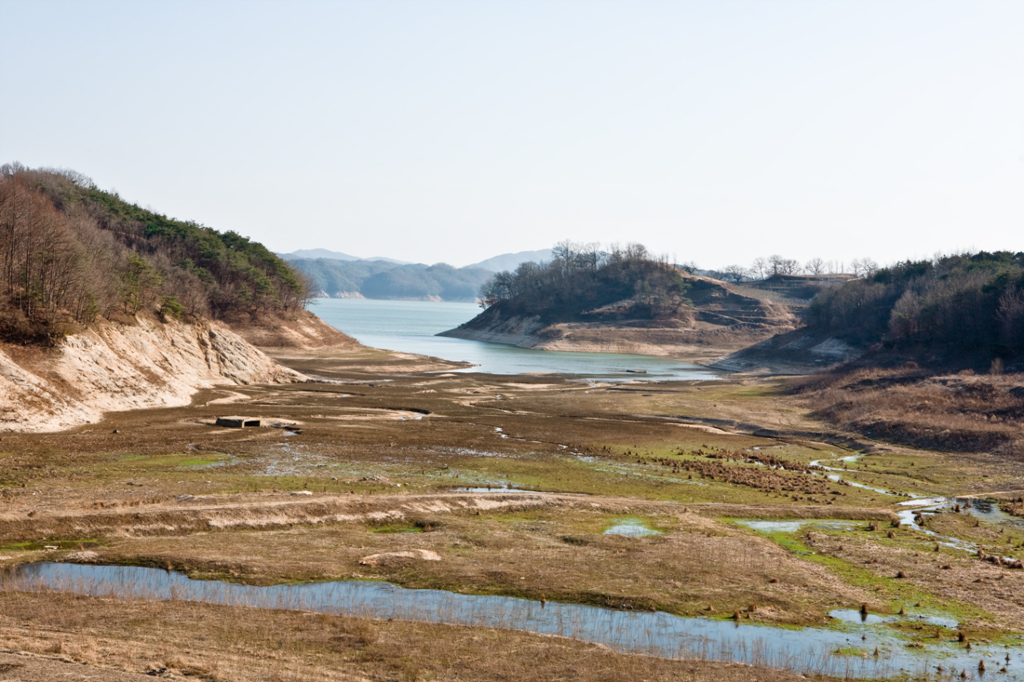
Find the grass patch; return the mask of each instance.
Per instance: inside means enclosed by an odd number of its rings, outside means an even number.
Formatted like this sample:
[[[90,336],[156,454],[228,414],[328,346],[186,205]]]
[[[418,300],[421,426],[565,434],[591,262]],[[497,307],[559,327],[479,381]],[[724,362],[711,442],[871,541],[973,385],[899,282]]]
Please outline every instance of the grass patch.
[[[878,598],[889,603],[890,615],[897,613],[901,608],[911,604],[920,604],[922,609],[931,609],[948,614],[963,622],[969,620],[999,620],[996,616],[972,605],[935,595],[907,581],[881,576],[870,570],[856,566],[840,558],[821,553],[806,545],[798,535],[793,533],[771,532],[762,534],[802,559],[826,566],[845,583],[873,591]]]

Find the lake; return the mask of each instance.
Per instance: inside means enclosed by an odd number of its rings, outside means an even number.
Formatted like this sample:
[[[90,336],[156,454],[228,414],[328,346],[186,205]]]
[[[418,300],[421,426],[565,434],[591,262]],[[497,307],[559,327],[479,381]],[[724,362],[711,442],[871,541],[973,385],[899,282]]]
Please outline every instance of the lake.
[[[558,373],[612,380],[706,380],[719,378],[714,372],[681,361],[645,356],[618,354],[562,352],[522,349],[513,346],[435,336],[471,319],[482,311],[478,305],[470,303],[352,299],[315,299],[308,308],[329,324],[371,347],[432,356],[452,361],[465,361],[477,365],[469,371],[499,374]]]

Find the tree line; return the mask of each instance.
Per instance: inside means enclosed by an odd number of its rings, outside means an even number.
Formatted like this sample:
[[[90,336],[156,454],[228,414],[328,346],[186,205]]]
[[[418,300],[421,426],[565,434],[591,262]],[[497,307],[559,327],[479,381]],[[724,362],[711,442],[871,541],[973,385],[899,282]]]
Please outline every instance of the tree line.
[[[631,300],[634,314],[654,316],[671,313],[687,303],[685,296],[688,286],[677,268],[669,264],[664,257],[656,258],[641,244],[630,244],[623,248],[613,244],[608,251],[602,251],[600,244],[563,241],[554,247],[552,260],[546,263],[524,262],[514,270],[497,273],[484,284],[480,293],[482,307],[500,306],[505,313],[537,315],[547,321],[563,321],[578,318],[581,314],[618,301]]]
[[[856,277],[869,277],[879,270],[879,265],[869,257],[854,259],[848,263],[844,261],[834,260],[825,261],[821,258],[815,257],[802,264],[797,260],[776,254],[768,257],[760,257],[755,259],[750,266],[730,265],[722,270],[711,270],[703,271],[706,275],[725,281],[737,283],[745,281],[763,280],[778,275],[800,275],[821,276],[843,274],[852,274]],[[680,266],[691,273],[698,270],[695,263],[685,263]]]
[[[811,301],[807,324],[843,337],[868,342],[881,341],[892,346],[926,346],[987,354],[995,358],[1010,358],[1024,353],[1024,252],[1001,251],[941,256],[932,260],[908,261],[877,269],[868,276],[824,289]]]
[[[74,171],[45,169],[32,170],[17,164],[0,165],[0,336],[9,339],[39,339],[55,334],[62,322],[86,324],[99,316],[132,315],[151,310],[165,316],[211,317],[228,320],[287,314],[300,310],[308,300],[309,287],[303,278],[262,245],[233,232],[221,233],[197,223],[173,219],[122,200],[116,193],[100,190],[90,179]]]

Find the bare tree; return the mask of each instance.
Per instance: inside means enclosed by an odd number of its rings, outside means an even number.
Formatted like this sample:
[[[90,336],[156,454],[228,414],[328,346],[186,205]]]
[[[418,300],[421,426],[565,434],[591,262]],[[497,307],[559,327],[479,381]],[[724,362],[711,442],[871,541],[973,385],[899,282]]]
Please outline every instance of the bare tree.
[[[758,279],[765,279],[770,270],[768,261],[764,258],[760,257],[754,260],[751,269],[751,274]]]
[[[815,257],[808,261],[805,266],[805,271],[812,275],[820,275],[824,274],[826,267],[825,263],[821,258]]]
[[[769,257],[768,264],[772,275],[790,275],[797,274],[800,269],[799,262],[793,259],[787,259],[777,254]]]
[[[861,277],[866,278],[872,276],[878,269],[878,265],[871,259],[866,257],[861,259],[855,259],[851,262],[851,266],[853,273],[856,277]]]
[[[737,265],[728,265],[724,271],[723,276],[726,280],[738,283],[749,277],[751,273],[747,269]]]

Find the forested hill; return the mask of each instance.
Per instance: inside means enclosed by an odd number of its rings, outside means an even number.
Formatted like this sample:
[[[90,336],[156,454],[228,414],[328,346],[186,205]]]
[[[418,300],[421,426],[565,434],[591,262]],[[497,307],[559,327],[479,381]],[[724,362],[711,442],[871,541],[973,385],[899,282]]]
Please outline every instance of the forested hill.
[[[493,273],[487,270],[472,267],[458,268],[442,263],[429,266],[422,264],[401,264],[379,260],[344,261],[324,258],[320,259],[293,259],[288,263],[309,276],[314,292],[331,297],[361,297],[373,299],[412,299],[417,300],[476,301],[481,286]]]
[[[635,244],[605,252],[595,244],[583,245],[564,241],[553,250],[553,259],[547,263],[522,262],[514,271],[497,273],[480,290],[485,310],[472,320],[439,335],[548,350],[673,355],[709,362],[783,331],[793,330],[797,320],[785,305],[775,304],[755,290],[753,294],[716,280],[691,274],[650,255],[642,245]]]
[[[615,249],[610,255],[582,245],[561,244],[553,250],[553,260],[548,263],[523,262],[515,271],[497,273],[482,287],[481,294],[484,305],[498,309],[502,315],[533,315],[547,323],[580,321],[593,318],[597,311],[616,303],[616,309],[622,311],[628,308],[630,317],[647,318],[689,316],[686,294],[689,286],[678,269],[651,257],[642,245],[632,245],[625,250]]]
[[[823,290],[811,303],[807,320],[809,329],[863,345],[879,343],[884,350],[944,364],[1016,360],[1018,365],[1024,353],[1024,252],[980,253],[949,256],[930,261],[904,262],[879,270],[868,277]]]
[[[293,315],[304,307],[309,291],[303,277],[265,247],[234,232],[222,233],[194,222],[174,219],[125,201],[115,193],[99,189],[90,179],[72,171],[43,169],[31,170],[16,164],[0,166],[0,337],[6,340],[37,341],[65,333],[100,316],[108,317],[150,311],[166,316],[256,321],[268,317]]]

